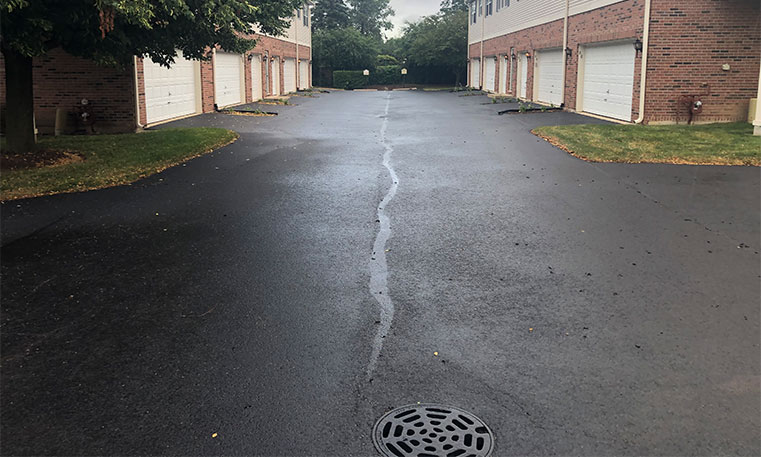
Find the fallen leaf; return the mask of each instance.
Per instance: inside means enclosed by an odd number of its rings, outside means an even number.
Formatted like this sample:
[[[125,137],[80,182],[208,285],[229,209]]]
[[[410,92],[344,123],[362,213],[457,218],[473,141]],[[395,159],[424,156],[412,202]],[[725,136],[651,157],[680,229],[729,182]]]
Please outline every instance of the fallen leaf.
[[[438,356],[438,352],[435,351],[433,354],[435,355],[433,356]]]
[[[211,435],[212,438],[216,438],[218,436],[218,432],[217,434],[216,432]]]

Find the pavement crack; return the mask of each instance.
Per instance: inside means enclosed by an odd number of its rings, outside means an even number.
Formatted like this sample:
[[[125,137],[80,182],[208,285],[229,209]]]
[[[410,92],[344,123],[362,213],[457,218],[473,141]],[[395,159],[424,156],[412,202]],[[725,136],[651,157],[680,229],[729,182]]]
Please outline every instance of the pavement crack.
[[[377,218],[379,222],[379,229],[374,244],[370,264],[370,277],[369,286],[370,292],[380,306],[380,320],[372,346],[372,351],[366,371],[366,378],[368,382],[372,379],[385,339],[393,322],[394,306],[388,290],[388,267],[386,257],[386,244],[392,234],[390,217],[386,213],[386,207],[393,199],[397,191],[399,180],[391,163],[391,159],[393,152],[393,147],[387,138],[388,118],[392,94],[388,93],[380,135],[380,140],[386,150],[383,156],[383,166],[387,169],[391,179],[391,184],[387,193],[378,206],[377,213]]]

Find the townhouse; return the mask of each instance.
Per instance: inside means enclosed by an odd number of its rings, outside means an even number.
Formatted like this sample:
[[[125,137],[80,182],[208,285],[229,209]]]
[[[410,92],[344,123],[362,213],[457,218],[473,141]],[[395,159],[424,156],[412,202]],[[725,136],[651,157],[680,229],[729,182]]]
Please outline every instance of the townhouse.
[[[761,16],[759,0],[472,0],[469,5],[468,54],[469,86],[484,90],[628,122],[660,123],[713,122],[748,120],[756,114],[751,101],[761,95]],[[761,120],[756,119],[757,130],[761,129]]]
[[[180,54],[170,68],[163,67],[148,58],[136,57],[128,68],[104,68],[89,60],[73,56],[57,49],[34,59],[33,78],[36,123],[39,131],[44,134],[53,133],[56,120],[56,112],[64,112],[69,130],[75,129],[78,121],[77,114],[85,99],[97,132],[128,132],[171,120],[213,111],[222,108],[286,94],[311,87],[311,6],[307,3],[295,11],[288,31],[278,38],[257,33],[250,36],[257,40],[256,47],[244,55],[229,53],[219,48],[210,50],[209,60],[201,61],[186,59]],[[5,106],[5,66],[0,53],[0,111]]]

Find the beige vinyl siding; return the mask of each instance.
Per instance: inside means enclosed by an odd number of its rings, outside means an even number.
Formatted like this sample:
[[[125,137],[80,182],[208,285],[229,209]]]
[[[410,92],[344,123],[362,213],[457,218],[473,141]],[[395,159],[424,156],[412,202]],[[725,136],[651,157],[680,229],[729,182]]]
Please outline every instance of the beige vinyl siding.
[[[484,41],[493,38],[564,18],[565,8],[565,0],[537,0],[525,1],[511,0],[509,7],[504,7],[489,17],[479,16],[476,24],[469,23],[469,45],[481,41],[481,21],[485,21],[483,25],[484,29]],[[573,15],[620,2],[621,0],[570,0],[570,14]]]

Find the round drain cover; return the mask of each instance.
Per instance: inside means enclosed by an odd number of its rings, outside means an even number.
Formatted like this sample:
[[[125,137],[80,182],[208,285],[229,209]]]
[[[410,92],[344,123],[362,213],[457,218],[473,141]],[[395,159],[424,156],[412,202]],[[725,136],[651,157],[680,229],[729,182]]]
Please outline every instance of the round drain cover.
[[[402,407],[392,410],[379,419],[373,428],[373,440],[376,448],[384,457],[490,457],[493,448],[494,438],[492,432],[481,419],[474,415],[455,407],[432,404],[416,404]]]

